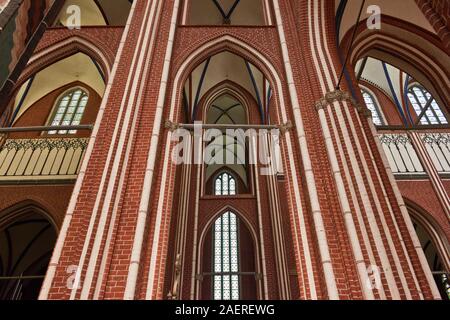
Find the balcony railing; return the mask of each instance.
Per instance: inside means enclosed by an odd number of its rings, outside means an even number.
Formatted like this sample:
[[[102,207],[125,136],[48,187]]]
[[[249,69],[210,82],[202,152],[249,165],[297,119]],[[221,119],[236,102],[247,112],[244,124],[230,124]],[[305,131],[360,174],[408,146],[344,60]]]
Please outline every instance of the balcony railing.
[[[385,132],[380,134],[380,140],[392,170],[395,175],[426,175],[426,170],[422,163],[412,140],[410,136],[409,132],[394,130],[387,132],[383,130]],[[450,133],[446,132],[426,132],[422,129],[419,136],[422,143],[438,173],[444,175],[450,175]]]
[[[384,134],[379,137],[387,158],[390,164],[392,172],[395,174],[416,174],[425,173],[424,169],[408,135],[406,133],[402,134]]]
[[[38,139],[8,139],[0,148],[0,181],[18,180],[75,179],[79,171],[84,154],[88,144],[88,138],[42,138]]]
[[[450,133],[428,133],[424,134],[421,134],[422,141],[423,141],[433,163],[439,173],[443,173],[448,174],[450,173]]]
[[[22,139],[17,139],[7,136],[11,134],[33,132],[69,131],[79,132],[92,130],[93,125],[80,125],[76,126],[41,126],[19,127],[0,127],[0,183],[13,183],[32,181],[32,182],[55,181],[64,181],[76,179],[81,167],[82,161],[89,142],[89,138],[79,137],[63,137],[53,138],[49,137]]]

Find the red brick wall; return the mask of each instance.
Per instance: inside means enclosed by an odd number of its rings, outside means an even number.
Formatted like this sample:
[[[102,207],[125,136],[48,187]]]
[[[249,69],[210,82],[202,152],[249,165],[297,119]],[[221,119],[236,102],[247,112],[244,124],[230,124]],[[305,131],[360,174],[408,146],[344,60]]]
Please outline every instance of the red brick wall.
[[[81,123],[83,125],[90,125],[94,123],[101,103],[101,98],[96,91],[82,82],[77,81],[59,88],[49,93],[33,104],[22,116],[15,122],[14,127],[44,126],[48,124],[48,119],[52,114],[58,98],[69,89],[79,86],[88,91],[89,99]],[[38,138],[43,135],[39,132],[32,133],[15,133],[10,135],[9,138],[14,139]],[[78,133],[73,135],[52,135],[51,138],[62,137],[67,137],[71,138],[76,137],[89,137],[91,132],[85,131],[78,131]],[[44,136],[48,136],[45,133]]]
[[[403,196],[406,200],[419,207],[428,215],[437,222],[446,236],[450,241],[450,224],[448,219],[440,204],[433,188],[429,180],[413,180],[401,181],[401,180],[397,182]],[[446,180],[444,183],[449,191],[450,189],[450,181]]]
[[[0,212],[11,207],[19,204],[23,202],[31,201],[39,205],[52,217],[58,228],[61,227],[73,189],[73,184],[68,184],[64,185],[19,185],[21,186],[3,185],[0,186]],[[56,198],[55,195],[59,195]]]
[[[449,50],[450,44],[450,5],[449,1],[445,0],[416,0],[416,2],[437,33],[439,37],[442,41],[444,46]]]
[[[156,38],[152,48],[144,47],[138,40],[147,1],[136,2],[136,10],[117,70],[105,108],[105,112],[79,193],[49,295],[49,299],[69,299],[71,292],[66,286],[68,265],[79,265],[81,254],[86,248],[86,257],[82,272],[83,281],[96,237],[102,239],[99,252],[107,257],[106,266],[99,297],[103,299],[122,299],[124,295],[136,228],[155,116],[174,0],[163,2],[162,16],[155,22]],[[318,196],[340,299],[362,299],[362,291],[336,185],[315,104],[322,96],[318,76],[313,66],[313,58],[308,36],[308,0],[291,1],[280,0],[281,10],[295,83],[298,93]],[[142,299],[147,296],[147,283],[151,260],[156,259],[155,281],[152,285],[152,298],[165,299],[171,286],[175,249],[176,226],[178,215],[178,196],[180,192],[180,169],[170,163],[165,171],[162,161],[166,148],[167,130],[160,130],[160,136],[140,264],[135,298]],[[305,270],[305,252],[297,246],[296,235],[301,234],[299,226],[299,210],[303,211],[315,282],[319,300],[328,298],[310,202],[298,139],[295,129],[289,136],[293,145],[293,164],[285,160],[286,170],[284,179],[278,182],[282,222],[292,298],[309,299],[311,295]],[[168,118],[172,93],[176,94],[175,119],[183,119],[179,92],[174,92],[174,78],[181,65],[198,47],[223,35],[236,38],[258,51],[272,63],[282,82],[280,92],[275,92],[275,97],[284,96],[289,120],[294,118],[276,27],[213,27],[181,27],[177,28],[164,110],[163,120]],[[395,249],[387,250],[389,262],[393,265],[393,254],[398,253],[402,267],[408,265],[396,229],[397,224],[413,264],[413,271],[405,267],[407,283],[413,283],[411,274],[416,273],[425,296],[430,296],[424,276],[386,172],[367,123],[363,123],[363,128],[357,128],[358,138],[351,138],[351,145],[362,145],[362,156],[357,155],[358,166],[368,163],[369,173],[362,177],[365,188],[369,191],[369,176],[375,181],[375,193],[368,194],[370,205],[374,208],[375,194],[382,194],[382,186],[387,190],[386,199],[382,198],[380,205],[383,212],[389,212],[388,205],[392,205],[395,218],[386,216],[388,232],[392,233]],[[269,298],[276,299],[280,297],[279,276],[277,268],[268,182],[260,177],[262,223],[265,255]],[[258,230],[257,198],[252,194],[224,199],[200,198],[198,226],[199,236],[212,218],[226,206],[233,206],[248,222],[253,229]],[[123,98],[127,108],[137,120],[131,140],[131,121],[123,138],[125,146],[130,147],[129,162],[125,164],[125,157],[122,153],[108,162],[108,153],[114,154],[120,145],[119,138],[113,136],[114,130],[121,130],[126,120],[124,116],[119,117],[119,109]],[[236,45],[225,42],[198,56],[191,69],[208,56],[224,50],[239,54],[261,69],[273,81],[274,75],[258,58]],[[86,30],[80,35],[103,42],[100,46],[108,55],[108,64],[112,64],[119,32],[110,35],[105,29]],[[182,298],[190,298],[194,234],[189,228],[186,240]],[[327,36],[325,40],[331,50],[332,63],[339,69],[340,63],[335,44],[334,10],[325,5]],[[108,185],[114,186],[109,203],[117,203],[116,220],[112,222],[112,207],[107,212],[104,234],[97,234],[103,206],[106,202],[106,189]],[[149,63],[149,72],[138,77],[130,64],[136,49]],[[152,248],[160,202],[160,190],[164,190],[160,233],[156,235],[160,240],[155,258]],[[132,82],[142,86],[142,101],[132,100],[125,88],[129,75]],[[39,47],[38,52],[58,39],[64,39],[76,33],[63,35],[66,31],[54,29]],[[188,212],[188,228],[194,226],[195,179],[191,179],[191,191]],[[301,201],[299,209],[292,199],[293,184],[292,169],[297,171]],[[30,195],[44,189],[50,194],[57,192],[55,187],[40,189],[32,187],[22,189]],[[349,150],[344,146],[344,156],[339,161],[339,169],[344,172],[344,160],[349,163]],[[346,194],[350,194],[350,182],[356,183],[355,173],[351,170],[351,177],[344,184]],[[351,106],[350,117],[345,119],[349,123],[357,123],[357,111]],[[278,105],[273,102],[273,122],[280,123]],[[68,198],[61,197],[61,203],[52,211],[59,212],[67,206]],[[112,179],[113,167],[124,174],[124,181],[119,183],[119,177]],[[350,204],[353,213],[356,205],[362,206],[363,198],[358,193],[356,202]],[[105,241],[108,230],[112,231],[111,246],[106,250]],[[95,267],[95,277],[91,289],[96,286],[99,273],[99,258]],[[423,203],[408,187],[405,193]],[[251,123],[257,123],[257,112],[251,112]],[[336,148],[343,134],[338,129]],[[376,179],[376,168],[380,168],[381,180]],[[371,248],[377,252],[373,239],[369,239]],[[395,283],[400,287],[399,275],[395,274]],[[367,248],[363,247],[364,260],[368,257]],[[386,233],[381,233],[382,242],[386,244]],[[282,142],[283,153],[287,151],[286,142]],[[91,226],[93,234],[85,243]],[[197,168],[193,168],[191,177],[196,177]],[[374,221],[381,228],[380,216]],[[361,238],[360,226],[356,223],[359,238]],[[81,297],[79,289],[74,298]],[[329,127],[333,118],[327,118]],[[404,291],[400,290],[401,297],[405,298]],[[376,254],[377,265],[381,258]],[[146,54],[154,49],[151,57]],[[429,210],[436,210],[429,203]],[[369,150],[374,155],[374,164]],[[19,199],[6,200],[12,203]],[[105,187],[99,187],[104,180]],[[415,290],[413,297],[418,298]]]

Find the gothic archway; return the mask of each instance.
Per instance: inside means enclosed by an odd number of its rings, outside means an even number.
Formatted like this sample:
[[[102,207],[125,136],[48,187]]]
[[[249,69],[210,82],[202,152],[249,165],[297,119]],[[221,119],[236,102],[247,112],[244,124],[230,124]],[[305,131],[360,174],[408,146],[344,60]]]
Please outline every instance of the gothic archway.
[[[409,201],[407,201],[408,210],[415,230],[434,278],[442,298],[446,300],[450,299],[450,246],[445,234],[431,215],[417,205]]]
[[[254,236],[248,227],[244,219],[243,220],[236,210],[229,208],[217,215],[205,229],[206,231],[203,236],[202,249],[202,260],[200,273],[202,282],[200,299],[207,300],[254,300],[258,299],[258,284],[260,276],[257,270],[256,251],[255,247]]]
[[[34,300],[38,298],[39,293],[57,237],[57,230],[46,211],[34,204],[22,204],[6,210],[0,214],[0,300]]]
[[[170,121],[177,122],[183,119],[189,123],[200,120],[207,122],[206,110],[208,106],[224,93],[236,97],[249,108],[248,101],[252,101],[248,121],[234,121],[237,127],[269,126],[274,123],[287,123],[282,83],[275,68],[263,55],[239,40],[227,35],[213,40],[198,48],[185,59],[174,75],[170,113]],[[209,219],[218,207],[206,212],[205,201],[211,200],[210,203],[216,205],[212,200],[220,197],[201,193],[207,181],[203,166],[184,166],[178,173],[176,186],[180,186],[175,194],[179,196],[174,214],[175,220],[172,236],[176,244],[174,252],[179,253],[182,278],[180,288],[182,297],[201,297],[203,284],[199,282],[198,272],[203,252],[198,250],[202,243],[200,237],[205,225],[205,219]],[[220,207],[232,205],[241,211],[243,205],[233,202],[246,202],[250,207],[245,210],[245,217],[251,220],[257,235],[256,241],[261,251],[261,286],[258,298],[265,299],[277,296],[288,297],[290,288],[286,267],[285,244],[277,230],[272,234],[263,232],[263,228],[282,218],[278,202],[268,203],[268,197],[277,197],[275,176],[261,177],[253,175],[250,183],[255,186],[252,194],[246,194],[241,197],[227,196],[217,199]],[[268,279],[266,269],[267,260],[273,261],[273,267],[283,271],[269,271],[281,278],[282,288],[270,290],[278,285],[274,279]],[[267,243],[273,243],[282,248],[273,255],[269,255]],[[168,264],[172,270],[171,262],[175,262],[174,257],[169,257]],[[218,167],[210,171],[217,174],[223,167]],[[173,277],[172,284],[177,282],[177,278]],[[214,128],[214,120],[210,126]],[[287,133],[287,139],[291,139]]]

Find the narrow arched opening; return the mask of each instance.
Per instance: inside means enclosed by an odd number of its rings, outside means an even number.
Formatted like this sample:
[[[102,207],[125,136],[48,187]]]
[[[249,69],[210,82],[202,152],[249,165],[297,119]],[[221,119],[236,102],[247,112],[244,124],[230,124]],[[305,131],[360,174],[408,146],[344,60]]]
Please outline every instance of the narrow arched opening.
[[[240,218],[252,232],[253,250],[258,273],[253,275],[253,279],[257,279],[257,298],[264,299],[278,296],[278,291],[270,289],[266,274],[274,269],[274,264],[266,262],[275,259],[261,243],[274,243],[270,235],[261,233],[262,228],[270,228],[269,223],[260,218],[265,215],[273,215],[265,205],[259,208],[259,197],[265,199],[267,189],[260,187],[266,183],[265,177],[257,177],[255,173],[255,165],[241,166],[247,173],[248,188],[244,193],[242,187],[244,180],[234,167],[222,163],[215,167],[210,164],[205,164],[205,146],[215,142],[208,140],[206,135],[213,131],[218,136],[218,140],[227,141],[227,130],[257,131],[261,128],[276,127],[275,122],[284,121],[275,106],[284,106],[281,91],[281,83],[274,68],[266,58],[257,54],[251,48],[226,35],[223,42],[217,39],[211,44],[205,44],[206,51],[202,54],[200,48],[182,63],[175,77],[176,90],[172,95],[171,108],[179,111],[178,116],[171,117],[171,121],[186,121],[180,126],[189,130],[193,128],[193,123],[202,124],[203,139],[198,149],[201,153],[202,162],[197,165],[187,165],[179,168],[175,185],[179,185],[177,196],[179,205],[175,208],[176,221],[173,225],[172,239],[176,241],[169,267],[172,273],[172,281],[166,283],[170,298],[176,288],[183,299],[211,299],[211,279],[205,280],[204,270],[213,270],[205,265],[204,246],[209,246],[211,251],[211,229],[206,228],[213,224],[212,216],[222,208],[232,208],[233,213],[240,212]],[[214,195],[216,178],[224,172],[234,177],[236,182],[236,195]],[[226,106],[217,108],[208,115],[212,102],[237,100],[245,111],[246,118],[233,115],[226,111]],[[234,152],[221,151],[215,154],[230,155],[232,159],[239,159]],[[217,141],[216,145],[222,149],[228,145],[233,149],[234,142],[228,144]],[[246,157],[250,150],[248,145],[244,144],[242,149]],[[241,108],[230,103],[233,111]],[[277,84],[277,90],[273,89],[273,84]],[[277,213],[280,208],[273,208]],[[203,281],[210,281],[208,286]],[[247,53],[242,47],[249,49]]]
[[[207,300],[253,300],[257,299],[257,276],[255,258],[255,251],[253,238],[249,230],[243,221],[233,210],[227,210],[214,220],[208,230],[204,239],[202,259],[202,299]]]
[[[446,300],[450,300],[450,275],[446,268],[443,260],[440,253],[431,236],[425,227],[416,219],[412,218],[413,225],[418,237],[430,268],[442,298]]]
[[[4,215],[0,213],[0,300],[37,300],[57,237],[57,231],[45,211],[35,206],[26,206],[8,213]]]

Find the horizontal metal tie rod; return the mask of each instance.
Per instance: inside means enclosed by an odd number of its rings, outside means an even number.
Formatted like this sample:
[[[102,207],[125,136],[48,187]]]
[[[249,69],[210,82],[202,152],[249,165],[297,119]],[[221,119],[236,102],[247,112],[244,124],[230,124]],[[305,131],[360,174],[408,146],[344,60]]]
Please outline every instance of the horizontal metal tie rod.
[[[449,273],[445,271],[433,271],[432,274],[435,275],[450,275],[450,273]]]
[[[16,276],[4,277],[0,277],[0,281],[9,280],[30,280],[41,279],[45,278],[45,275],[41,275],[43,276]]]
[[[378,131],[405,131],[403,132],[410,131],[423,131],[444,130],[449,130],[450,126],[448,125],[430,125],[422,126],[424,125],[414,126],[410,126],[408,127],[400,125],[396,125],[394,126],[378,126],[376,127]]]
[[[0,133],[7,133],[28,132],[40,132],[59,131],[63,131],[84,130],[89,130],[89,131],[93,129],[93,125],[79,125],[75,126],[40,126],[20,127],[16,127],[0,128]]]
[[[239,129],[247,130],[251,129],[264,130],[271,130],[278,129],[283,132],[288,131],[294,127],[290,121],[285,124],[277,125],[255,125],[249,124],[251,125],[241,124],[185,124],[175,123],[171,121],[166,121],[165,126],[166,129],[170,129],[172,131],[179,129],[193,130],[197,128],[204,130],[213,129],[223,130],[230,129],[238,130]]]
[[[255,272],[218,272],[214,273],[208,272],[207,273],[203,273],[200,275],[207,276],[230,276],[228,275],[235,276],[255,276],[259,274]]]

